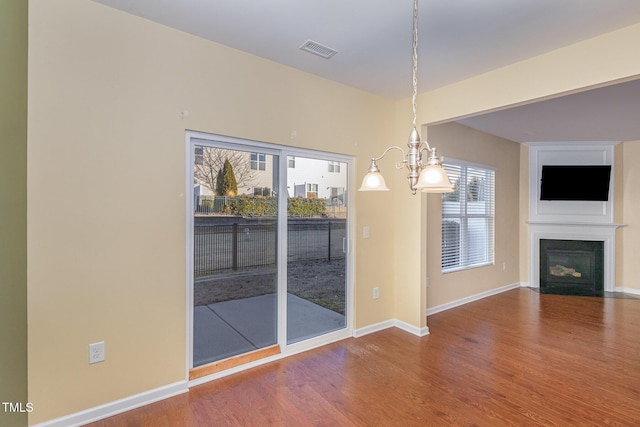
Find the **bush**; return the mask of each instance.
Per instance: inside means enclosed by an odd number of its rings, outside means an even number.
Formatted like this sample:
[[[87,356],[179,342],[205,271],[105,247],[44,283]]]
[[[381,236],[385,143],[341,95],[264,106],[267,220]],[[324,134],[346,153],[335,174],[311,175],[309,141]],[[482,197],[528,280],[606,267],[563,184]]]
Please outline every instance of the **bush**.
[[[308,198],[296,197],[288,199],[288,216],[305,217],[326,216],[326,199]]]
[[[231,213],[235,215],[246,216],[277,216],[277,201],[275,197],[269,197],[257,196],[253,197],[247,196],[238,196],[231,201],[230,205]]]
[[[251,196],[239,196],[231,200],[230,205],[230,210],[233,215],[256,217],[257,216],[277,216],[277,201],[275,197]],[[323,199],[310,199],[299,197],[288,199],[288,216],[303,217],[311,217],[326,216],[326,201]]]

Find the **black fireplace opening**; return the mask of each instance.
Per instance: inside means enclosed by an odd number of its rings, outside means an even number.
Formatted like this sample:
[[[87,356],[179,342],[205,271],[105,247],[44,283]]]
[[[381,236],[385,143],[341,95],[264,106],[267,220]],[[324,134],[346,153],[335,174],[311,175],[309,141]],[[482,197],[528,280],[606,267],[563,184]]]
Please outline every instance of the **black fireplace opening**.
[[[572,295],[597,296],[604,296],[604,241],[564,240],[540,239],[540,293]]]

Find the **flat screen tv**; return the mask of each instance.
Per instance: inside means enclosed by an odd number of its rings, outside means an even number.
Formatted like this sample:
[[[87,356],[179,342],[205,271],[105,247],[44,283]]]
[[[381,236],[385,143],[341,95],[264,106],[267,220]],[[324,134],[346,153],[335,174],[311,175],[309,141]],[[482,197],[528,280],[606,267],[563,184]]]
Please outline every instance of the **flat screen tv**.
[[[541,186],[540,200],[557,201],[608,201],[611,165],[542,165]]]

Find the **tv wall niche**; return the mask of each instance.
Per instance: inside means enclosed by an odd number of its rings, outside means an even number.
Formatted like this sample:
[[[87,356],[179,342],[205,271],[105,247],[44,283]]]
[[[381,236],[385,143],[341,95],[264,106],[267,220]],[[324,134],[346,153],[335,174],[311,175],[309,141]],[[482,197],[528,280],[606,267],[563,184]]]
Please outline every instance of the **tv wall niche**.
[[[565,224],[613,224],[613,215],[614,173],[613,169],[614,147],[618,142],[542,142],[540,143],[529,143],[529,183],[530,187],[529,222],[541,222]],[[559,193],[552,188],[546,188],[543,195],[542,188],[543,168],[545,172],[546,185],[549,179],[555,176],[573,172],[573,178],[577,174],[582,174],[586,186],[576,187],[579,180],[573,179],[568,182],[569,186],[575,186],[573,195],[570,187],[561,188]],[[592,191],[588,190],[590,185],[596,185]],[[609,178],[605,184],[605,177]]]

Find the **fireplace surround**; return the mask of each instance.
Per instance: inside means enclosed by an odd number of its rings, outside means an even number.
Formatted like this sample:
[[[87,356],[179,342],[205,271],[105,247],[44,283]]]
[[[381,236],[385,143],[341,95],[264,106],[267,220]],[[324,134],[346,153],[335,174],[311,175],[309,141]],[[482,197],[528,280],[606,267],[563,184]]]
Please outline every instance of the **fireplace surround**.
[[[615,142],[560,142],[555,143],[528,143],[529,153],[529,287],[539,288],[542,293],[555,293],[601,295],[605,292],[615,292],[615,230],[623,224],[614,224],[614,183],[613,158]],[[610,165],[612,169],[608,200],[600,201],[553,201],[541,200],[540,193],[541,172],[544,165]],[[558,266],[551,275],[548,256],[541,247],[543,241],[581,242],[587,246],[598,246],[597,252],[588,256],[583,253],[578,253],[582,258],[581,265],[564,265],[561,261],[565,260],[573,248],[555,248],[552,255]],[[590,272],[572,271],[585,268],[588,263]],[[597,264],[594,257],[598,257],[598,271],[590,270]],[[596,280],[586,280],[589,275]],[[577,272],[580,278],[572,275]]]

